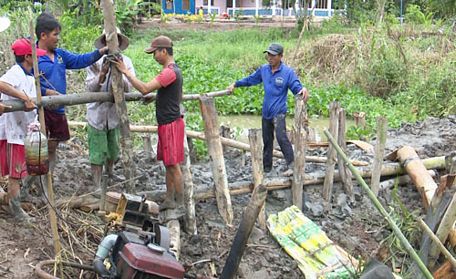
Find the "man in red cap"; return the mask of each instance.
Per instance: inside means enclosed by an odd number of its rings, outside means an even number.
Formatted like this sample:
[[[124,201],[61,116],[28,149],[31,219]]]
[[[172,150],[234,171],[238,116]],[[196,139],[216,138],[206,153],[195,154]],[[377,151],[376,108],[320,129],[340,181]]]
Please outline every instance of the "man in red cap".
[[[160,210],[179,208],[183,210],[183,202],[184,198],[182,174],[180,167],[180,163],[184,160],[184,132],[185,126],[181,109],[183,80],[181,71],[175,63],[173,56],[173,44],[169,37],[163,36],[158,36],[152,40],[150,47],[145,49],[145,53],[153,54],[155,60],[164,67],[161,73],[148,82],[144,82],[135,77],[134,73],[128,70],[124,62],[120,60],[117,61],[117,67],[127,78],[133,86],[144,95],[157,90],[156,107],[156,116],[158,124],[158,136],[157,159],[162,160],[166,168],[166,183],[167,189],[165,201],[160,205]]]
[[[30,40],[23,38],[17,40],[12,44],[12,48],[15,58],[17,64],[10,68],[4,75],[0,77],[0,90],[3,100],[10,100],[19,99],[23,101],[25,106],[25,111],[19,111],[7,113],[1,116],[0,121],[0,170],[2,176],[9,175],[8,184],[8,194],[0,193],[0,199],[9,205],[11,213],[17,221],[30,221],[31,219],[21,207],[19,199],[20,185],[20,180],[26,177],[27,173],[25,163],[25,156],[24,141],[27,131],[27,126],[35,120],[36,116],[35,105],[30,98],[36,97],[35,79],[31,72],[33,66],[32,49]],[[46,54],[46,51],[37,48],[37,56],[42,56]]]

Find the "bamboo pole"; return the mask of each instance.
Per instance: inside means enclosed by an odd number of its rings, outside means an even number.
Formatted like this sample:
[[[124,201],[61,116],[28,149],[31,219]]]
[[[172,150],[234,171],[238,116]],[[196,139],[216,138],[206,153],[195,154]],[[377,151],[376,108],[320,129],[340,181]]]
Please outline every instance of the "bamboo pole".
[[[420,226],[429,236],[433,241],[433,242],[437,247],[444,255],[450,262],[454,269],[456,269],[456,261],[455,259],[442,243],[440,240],[427,225],[422,219],[419,219],[418,222]]]
[[[258,187],[261,184],[263,184],[263,150],[262,133],[261,129],[249,129],[249,133],[248,135],[251,148],[252,169],[253,177],[253,184],[254,188]],[[261,208],[259,213],[258,220],[260,226],[263,230],[267,230],[265,207],[264,203]]]
[[[387,121],[385,117],[377,117],[377,140],[375,148],[375,153],[373,165],[372,169],[373,169],[372,173],[371,182],[371,188],[374,194],[377,196],[380,189],[380,171],[383,164],[383,160],[386,141]]]
[[[327,154],[326,170],[326,174],[323,189],[323,197],[326,202],[327,209],[331,203],[332,191],[334,175],[335,166],[337,158],[336,157],[337,154],[332,145],[330,145]],[[330,111],[330,121],[329,125],[330,133],[335,137],[337,142],[338,132],[338,111],[340,107],[339,102],[331,102],[329,109]]]
[[[135,193],[135,180],[130,179],[135,176],[135,167],[133,159],[133,144],[130,136],[128,112],[125,100],[122,74],[111,62],[110,71],[112,81],[109,90],[114,97],[116,110],[120,119],[119,123],[120,135],[121,156],[126,179],[130,181],[126,185],[126,189],[128,193]],[[118,38],[115,23],[116,23],[113,2],[109,0],[103,0],[101,4],[104,18],[104,28],[106,32],[106,43],[109,48],[110,53],[116,54],[120,52]]]
[[[301,94],[294,99],[296,100],[294,122],[293,128],[294,140],[294,154],[295,152],[294,166],[292,184],[292,196],[293,204],[297,206],[300,209],[302,209],[303,199],[303,187],[305,171],[306,156],[305,158],[308,137],[309,133],[308,128],[308,124],[306,104]]]
[[[46,175],[48,199],[49,204],[48,205],[49,216],[51,228],[53,239],[55,257],[59,260],[61,256],[61,245],[59,236],[58,231],[58,227],[56,214],[55,209],[55,200],[52,182],[52,175],[50,170]],[[30,30],[32,50],[33,66],[37,99],[37,100],[41,100],[40,76],[39,75],[38,62],[36,53],[36,49],[35,38],[34,26],[33,21],[30,21]],[[39,108],[38,112],[41,132],[46,136],[46,127],[43,108]]]
[[[202,115],[205,125],[205,134],[213,173],[219,212],[226,223],[231,224],[233,220],[233,212],[231,204],[231,199],[229,193],[227,177],[225,163],[223,155],[223,149],[219,134],[219,126],[217,116],[217,112],[215,107],[214,98],[204,96],[200,98],[200,106]]]
[[[250,151],[250,145],[246,143],[223,137],[220,137],[221,143],[224,145],[247,151]],[[159,127],[155,126],[132,125],[130,125],[130,132],[152,133],[156,133]],[[188,137],[202,140],[206,140],[205,133],[196,131],[186,130],[186,133]],[[305,158],[306,162],[323,163],[327,162],[327,158],[323,157],[313,156],[306,156]],[[85,127],[87,124],[87,122],[79,121],[68,121],[69,127]],[[368,166],[368,162],[353,160],[352,163],[356,166]],[[275,150],[274,149],[273,154],[274,157],[283,158],[283,154],[279,151]]]
[[[354,200],[353,191],[352,177],[350,171],[343,161],[339,154],[337,161],[339,173],[340,174],[343,186],[346,193],[352,200]],[[338,143],[345,153],[347,148],[345,135],[346,131],[346,114],[344,109],[340,107],[338,114],[338,121],[339,125],[338,130]]]
[[[325,130],[324,132],[328,139],[334,147],[336,149],[337,153],[341,155],[342,159],[346,162],[352,173],[355,177],[363,189],[381,214],[386,220],[392,229],[394,234],[397,236],[407,252],[411,257],[418,265],[422,273],[426,278],[431,279],[433,278],[432,275],[423,263],[420,258],[416,252],[402,233],[399,228],[387,212],[383,207],[375,195],[371,190],[364,180],[353,165],[349,161],[349,160],[342,150],[341,150],[336,141],[328,130]]]
[[[255,188],[253,192],[252,197],[248,205],[244,211],[242,219],[235,237],[232,244],[231,249],[222,272],[220,278],[223,279],[230,279],[235,278],[241,259],[245,250],[246,246],[248,240],[262,206],[263,205],[267,195],[267,190],[265,186],[261,185]]]
[[[60,105],[69,106],[78,105],[95,102],[110,102],[114,103],[114,96],[107,92],[81,92],[79,93],[75,93],[63,95],[49,96],[45,96],[38,100],[36,98],[32,99],[38,107],[46,107],[50,105]],[[183,101],[199,100],[200,96],[217,97],[224,96],[230,94],[227,90],[217,91],[200,94],[183,94]],[[151,93],[145,96],[137,92],[135,93],[124,93],[125,101],[141,101],[146,97],[152,100],[156,99],[156,93]],[[5,112],[20,111],[24,111],[24,103],[18,100],[5,100],[4,104],[9,106],[10,108],[5,109]]]

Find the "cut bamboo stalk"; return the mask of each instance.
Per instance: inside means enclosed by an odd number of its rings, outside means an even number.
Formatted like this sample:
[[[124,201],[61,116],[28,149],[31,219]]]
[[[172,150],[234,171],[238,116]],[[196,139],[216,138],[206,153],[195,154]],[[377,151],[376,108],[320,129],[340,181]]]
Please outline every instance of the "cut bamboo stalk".
[[[433,278],[432,275],[427,268],[423,263],[418,255],[403,234],[397,225],[386,210],[383,207],[377,198],[366,183],[353,165],[352,165],[347,157],[337,144],[337,141],[332,137],[331,133],[327,129],[324,132],[328,139],[335,148],[337,152],[348,165],[353,174],[363,189],[381,214],[386,220],[392,229],[394,234],[396,235],[407,252],[411,257],[418,265],[421,271],[426,278],[431,279]]]
[[[61,257],[61,247],[60,238],[58,232],[58,227],[56,214],[55,209],[55,199],[53,187],[52,182],[52,173],[49,171],[46,175],[48,199],[48,206],[49,216],[52,234],[53,238],[54,252],[54,256],[59,262]],[[37,100],[41,100],[40,75],[39,77],[38,62],[36,52],[36,44],[32,43],[32,53],[33,67]],[[44,109],[40,108],[38,111],[38,115],[40,124],[40,129],[42,134],[46,135],[46,127],[44,113]],[[35,35],[33,21],[31,20],[29,25],[30,37],[31,42],[35,42]]]
[[[302,209],[303,199],[303,187],[305,170],[306,156],[305,158],[308,135],[309,133],[308,128],[308,124],[306,104],[301,94],[294,99],[296,100],[295,109],[294,123],[293,127],[294,141],[294,152],[295,154],[293,175],[292,184],[292,198],[293,204],[297,206],[300,209]]]
[[[395,152],[398,159],[404,167],[411,178],[420,194],[421,194],[423,203],[425,208],[429,207],[436,190],[437,190],[438,186],[426,170],[426,168],[422,162],[413,148],[409,146],[404,146]]]
[[[186,232],[192,235],[196,235],[197,233],[196,216],[195,209],[194,194],[194,190],[193,179],[191,171],[191,163],[188,144],[187,137],[185,134],[184,139],[184,152],[185,156],[184,158],[184,162],[181,166],[184,180],[184,193],[186,209],[185,222],[184,224]]]
[[[263,184],[263,150],[262,133],[261,129],[249,129],[248,135],[251,148],[252,171],[253,177],[253,184],[254,188],[258,187],[261,184]],[[258,217],[258,222],[260,226],[263,230],[267,229],[265,208],[265,204],[263,204],[260,210]]]
[[[372,169],[371,186],[373,192],[377,197],[380,188],[381,166],[382,168],[385,147],[387,134],[387,121],[385,117],[377,117],[377,140],[375,148],[375,153],[373,165]]]
[[[336,159],[337,154],[332,145],[330,145],[327,154],[326,170],[326,174],[323,187],[323,197],[326,202],[327,209],[331,203],[332,191],[334,176],[335,166],[337,158]],[[334,137],[337,142],[338,132],[338,111],[340,107],[339,102],[331,102],[329,109],[330,111],[330,119],[329,128],[330,132]]]
[[[224,158],[223,155],[223,149],[219,134],[219,127],[216,110],[213,98],[203,96],[200,99],[200,108],[205,126],[205,133],[212,170],[213,173],[219,212],[226,223],[231,225],[233,218],[233,213],[229,191]]]
[[[340,176],[341,176],[342,184],[344,187],[345,192],[353,201],[354,199],[353,192],[353,188],[351,172],[340,157],[340,155],[338,155],[337,163]],[[346,131],[346,116],[344,108],[340,108],[338,113],[339,117],[338,122],[338,136],[337,138],[339,146],[340,146],[345,153],[347,148],[346,143],[345,135]]]
[[[418,220],[420,226],[429,236],[433,241],[434,244],[436,244],[437,248],[442,252],[449,262],[450,262],[454,269],[456,269],[456,261],[455,259],[442,243],[440,240],[426,224],[422,219]]]
[[[129,181],[126,185],[126,189],[128,193],[135,193],[135,180],[130,179],[135,176],[135,167],[133,159],[133,144],[130,135],[129,124],[129,120],[126,102],[125,101],[123,81],[122,73],[115,67],[111,64],[110,70],[112,82],[109,89],[110,93],[114,96],[116,112],[119,117],[119,122],[121,154],[125,177]],[[106,45],[108,46],[110,53],[120,53],[118,38],[115,23],[116,23],[113,2],[108,0],[103,0],[101,4],[104,18],[104,30],[106,30]]]
[[[235,278],[240,262],[246,247],[247,242],[249,238],[254,225],[262,206],[263,205],[267,195],[267,190],[265,186],[261,185],[255,188],[253,192],[252,197],[248,205],[245,209],[237,232],[232,244],[231,249],[222,272],[220,278],[223,279],[230,279]]]
[[[241,150],[250,151],[250,145],[242,142],[231,139],[220,137],[221,143],[224,145],[236,148]],[[151,133],[156,133],[159,127],[155,126],[130,125],[130,132]],[[202,132],[187,130],[186,132],[188,137],[202,140],[206,140],[206,135]],[[326,163],[327,158],[323,157],[313,156],[306,156],[306,162],[322,163]],[[86,127],[87,122],[79,121],[68,121],[69,127]],[[369,164],[368,162],[353,160],[352,163],[356,166],[368,166]],[[279,158],[283,158],[283,154],[279,151],[275,150],[273,152],[273,156]]]

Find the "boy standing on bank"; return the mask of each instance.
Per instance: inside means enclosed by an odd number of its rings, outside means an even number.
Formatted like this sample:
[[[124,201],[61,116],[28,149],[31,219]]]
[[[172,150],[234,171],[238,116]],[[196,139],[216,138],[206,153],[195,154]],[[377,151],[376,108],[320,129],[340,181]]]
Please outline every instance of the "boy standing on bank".
[[[4,202],[9,205],[10,211],[16,220],[21,221],[30,221],[31,219],[22,208],[19,200],[20,188],[20,181],[28,175],[26,170],[24,142],[27,132],[27,126],[36,119],[35,105],[30,98],[36,97],[35,79],[32,73],[33,63],[31,42],[28,39],[22,38],[17,40],[12,44],[12,48],[15,58],[17,64],[10,68],[0,79],[0,91],[3,95],[2,100],[14,100],[19,99],[23,101],[25,106],[25,111],[18,111],[6,113],[0,117],[0,167],[2,176],[9,175],[8,184],[8,191],[6,195],[0,195]],[[37,49],[37,57],[45,55],[45,50]]]

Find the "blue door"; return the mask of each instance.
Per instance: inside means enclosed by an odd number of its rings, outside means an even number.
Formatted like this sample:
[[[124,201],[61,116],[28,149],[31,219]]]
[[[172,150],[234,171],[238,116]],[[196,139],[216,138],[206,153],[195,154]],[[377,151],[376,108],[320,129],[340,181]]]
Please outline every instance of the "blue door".
[[[162,8],[164,12],[164,13],[168,14],[172,13],[177,14],[195,14],[195,0],[162,0]]]

